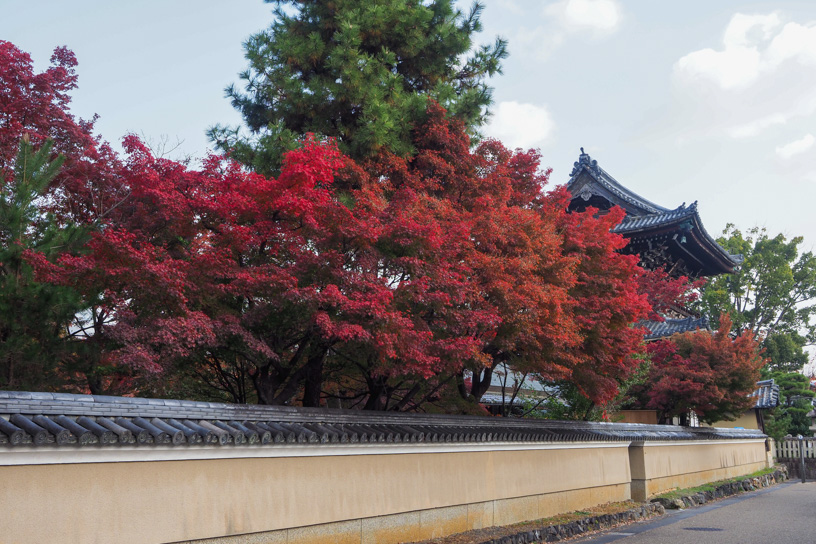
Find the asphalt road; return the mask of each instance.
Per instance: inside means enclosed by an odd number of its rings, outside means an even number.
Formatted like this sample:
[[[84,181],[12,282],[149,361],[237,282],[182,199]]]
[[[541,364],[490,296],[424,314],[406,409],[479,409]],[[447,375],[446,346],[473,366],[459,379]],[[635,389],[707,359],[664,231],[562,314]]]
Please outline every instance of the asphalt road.
[[[678,511],[671,511],[665,516],[653,521],[621,527],[591,538],[573,541],[584,544],[607,544],[613,542],[622,544],[816,544],[816,483],[789,482],[781,485],[719,501],[701,507]]]

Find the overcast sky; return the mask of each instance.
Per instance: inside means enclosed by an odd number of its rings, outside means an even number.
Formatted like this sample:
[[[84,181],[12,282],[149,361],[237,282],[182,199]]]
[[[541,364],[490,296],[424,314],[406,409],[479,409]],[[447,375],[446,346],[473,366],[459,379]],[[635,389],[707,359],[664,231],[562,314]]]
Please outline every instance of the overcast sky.
[[[716,237],[729,221],[744,229],[764,225],[770,232],[804,236],[806,249],[816,246],[816,37],[816,1],[685,0],[681,3],[649,0],[485,0],[483,42],[499,34],[509,40],[510,56],[505,63],[504,75],[494,79],[495,116],[486,132],[512,146],[540,148],[544,166],[553,167],[553,183],[565,183],[581,146],[620,182],[658,204],[671,208],[697,200],[706,229]],[[252,33],[269,26],[272,7],[257,0],[208,1],[194,0],[121,2],[59,1],[6,2],[0,20],[0,37],[31,53],[39,70],[46,68],[53,47],[66,44],[79,57],[79,88],[74,94],[73,112],[84,118],[99,114],[98,128],[104,138],[114,142],[130,131],[158,140],[163,135],[184,140],[182,152],[202,157],[209,145],[203,131],[214,123],[238,124],[241,120],[222,93],[245,66],[241,44]]]

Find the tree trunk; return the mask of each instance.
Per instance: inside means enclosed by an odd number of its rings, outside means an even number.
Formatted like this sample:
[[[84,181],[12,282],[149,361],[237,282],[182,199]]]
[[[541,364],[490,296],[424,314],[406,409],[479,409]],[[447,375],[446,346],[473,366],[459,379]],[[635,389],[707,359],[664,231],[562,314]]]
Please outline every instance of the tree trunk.
[[[319,407],[322,389],[324,363],[328,352],[328,348],[321,346],[315,346],[315,352],[307,359],[304,386],[303,407]]]
[[[494,370],[493,366],[485,368],[483,372],[478,374],[474,372],[472,382],[471,391],[470,393],[478,404],[479,402],[490,386]]]
[[[267,405],[282,404],[282,402],[276,402],[276,392],[280,386],[281,382],[280,378],[276,372],[270,373],[271,365],[267,364],[256,371],[251,376],[258,398],[259,404]]]
[[[366,376],[366,380],[368,387],[368,398],[363,408],[365,410],[370,410],[381,411],[385,410],[386,406],[387,379],[383,377]]]
[[[421,389],[421,385],[417,382],[403,397],[400,401],[390,408],[391,411],[402,411],[412,400]]]
[[[97,374],[93,372],[87,372],[86,375],[87,382],[91,395],[103,395],[106,393],[101,377]]]

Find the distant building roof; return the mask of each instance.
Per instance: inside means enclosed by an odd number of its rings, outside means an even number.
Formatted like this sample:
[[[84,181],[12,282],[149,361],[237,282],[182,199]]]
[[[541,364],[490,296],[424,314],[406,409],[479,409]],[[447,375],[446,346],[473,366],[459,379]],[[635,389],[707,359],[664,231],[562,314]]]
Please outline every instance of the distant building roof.
[[[779,402],[779,385],[775,384],[773,379],[756,382],[758,387],[750,396],[755,399],[754,409],[769,409],[778,406]]]
[[[515,406],[521,406],[525,401],[517,396],[513,398],[512,392],[509,392],[503,396],[499,393],[486,393],[481,397],[480,404],[489,405],[508,405],[512,403]]]
[[[709,330],[709,320],[705,317],[690,317],[678,319],[666,319],[662,322],[652,321],[644,321],[639,323],[640,326],[647,328],[650,332],[644,337],[646,341],[655,340],[673,335],[678,333],[691,332],[700,329],[705,330]]]
[[[491,377],[491,381],[490,386],[499,388],[506,387],[508,391],[513,391],[511,390],[519,384],[522,391],[547,392],[547,387],[540,381],[531,375],[522,373],[514,370],[505,363],[499,363],[493,370]]]

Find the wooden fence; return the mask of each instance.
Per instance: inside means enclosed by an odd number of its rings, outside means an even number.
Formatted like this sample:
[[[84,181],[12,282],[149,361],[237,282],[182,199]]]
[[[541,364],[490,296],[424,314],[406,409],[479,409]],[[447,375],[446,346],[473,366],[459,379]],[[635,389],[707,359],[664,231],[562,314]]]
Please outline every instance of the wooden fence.
[[[776,457],[780,459],[796,459],[800,458],[800,446],[798,438],[784,438],[776,442]],[[803,452],[805,458],[816,459],[816,438],[810,437],[802,439]]]

